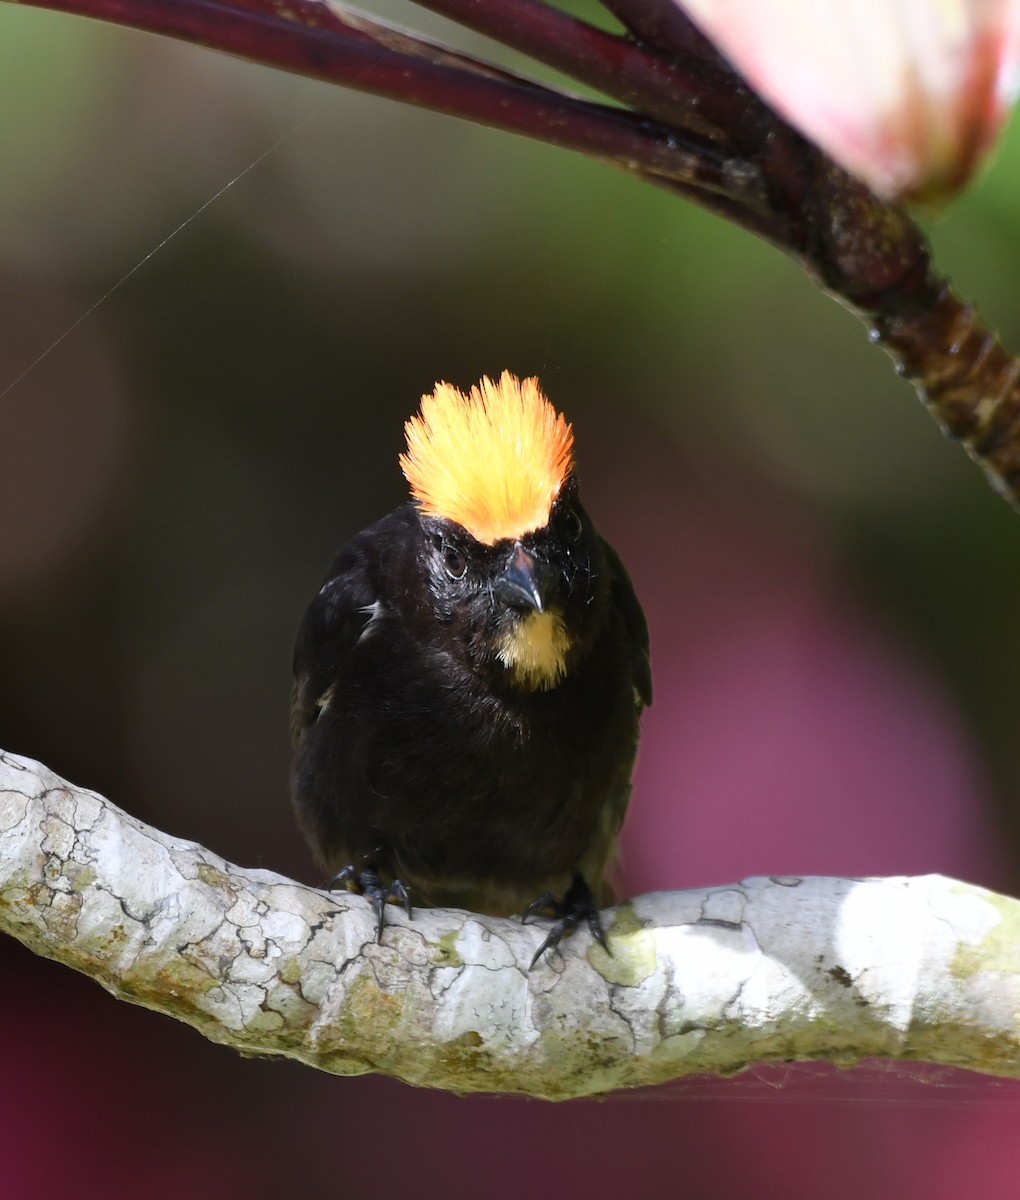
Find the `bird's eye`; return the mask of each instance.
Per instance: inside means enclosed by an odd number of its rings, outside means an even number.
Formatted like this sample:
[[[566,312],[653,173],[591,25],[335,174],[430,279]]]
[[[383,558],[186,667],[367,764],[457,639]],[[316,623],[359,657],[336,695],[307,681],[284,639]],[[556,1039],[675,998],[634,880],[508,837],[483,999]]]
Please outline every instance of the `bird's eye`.
[[[454,547],[449,545],[444,548],[443,556],[444,566],[448,575],[452,579],[461,579],[465,574],[467,567],[467,562],[464,555]]]
[[[580,540],[583,530],[582,520],[576,510],[570,508],[567,512],[564,518],[564,534],[567,541],[575,544]]]

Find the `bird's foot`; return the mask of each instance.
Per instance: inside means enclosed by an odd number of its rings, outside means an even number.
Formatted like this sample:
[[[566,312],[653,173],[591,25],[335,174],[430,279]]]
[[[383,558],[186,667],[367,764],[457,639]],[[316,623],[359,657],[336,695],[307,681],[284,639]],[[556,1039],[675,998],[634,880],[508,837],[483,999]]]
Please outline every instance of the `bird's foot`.
[[[386,885],[374,867],[368,867],[358,870],[352,865],[348,865],[339,871],[327,884],[327,890],[333,890],[342,884],[349,891],[361,894],[370,902],[377,919],[377,941],[381,942],[384,920],[385,907],[388,902],[399,903],[405,907],[408,918],[412,918],[412,906],[408,890],[398,878]]]
[[[610,953],[593,893],[583,876],[577,874],[560,902],[550,892],[544,892],[528,905],[522,917],[522,923],[528,923],[529,918],[539,914],[553,917],[555,922],[533,957],[530,965],[531,969],[546,951],[554,948],[582,922],[586,923],[592,936],[608,954]]]

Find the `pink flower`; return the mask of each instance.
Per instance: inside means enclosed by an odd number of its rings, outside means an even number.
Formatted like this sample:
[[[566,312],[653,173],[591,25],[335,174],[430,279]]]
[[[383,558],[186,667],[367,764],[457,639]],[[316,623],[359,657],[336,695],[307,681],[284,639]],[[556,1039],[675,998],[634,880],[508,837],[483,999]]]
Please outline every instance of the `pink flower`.
[[[935,200],[947,197],[965,183],[996,138],[1020,83],[1020,0],[683,0],[682,6],[749,82],[783,117],[884,198]]]

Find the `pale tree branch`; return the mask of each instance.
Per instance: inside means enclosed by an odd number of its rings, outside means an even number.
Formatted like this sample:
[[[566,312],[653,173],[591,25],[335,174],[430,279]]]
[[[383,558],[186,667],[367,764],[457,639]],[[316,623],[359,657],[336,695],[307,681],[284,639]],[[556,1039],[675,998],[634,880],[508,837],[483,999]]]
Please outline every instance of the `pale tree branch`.
[[[757,878],[729,886],[639,897],[606,913],[611,958],[579,932],[549,961],[527,970],[543,931],[518,922],[443,910],[417,910],[411,922],[394,907],[380,945],[373,940],[373,918],[361,897],[317,891],[264,870],[242,870],[198,846],[149,828],[93,792],[76,788],[28,759],[0,752],[0,926],[36,952],[83,971],[117,996],[187,1022],[209,1038],[248,1053],[286,1056],[339,1075],[379,1071],[413,1083],[461,1091],[501,1091],[564,1099],[707,1072],[731,1073],[755,1061],[817,1059],[846,1065],[866,1056],[921,1060],[1020,1078],[1020,902],[938,876],[881,879]]]

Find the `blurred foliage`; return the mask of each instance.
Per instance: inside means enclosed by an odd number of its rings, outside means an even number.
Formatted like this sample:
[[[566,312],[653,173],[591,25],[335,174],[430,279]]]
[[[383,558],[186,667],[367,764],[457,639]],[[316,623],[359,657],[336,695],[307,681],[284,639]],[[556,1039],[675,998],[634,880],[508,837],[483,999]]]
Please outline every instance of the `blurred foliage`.
[[[1,391],[28,369],[1,402],[8,418],[31,409],[38,423],[20,433],[33,463],[50,456],[65,479],[81,470],[76,455],[88,448],[95,487],[63,517],[70,530],[4,581],[7,677],[31,688],[39,652],[82,663],[81,689],[98,687],[79,636],[86,611],[118,618],[96,641],[124,674],[101,672],[119,720],[88,737],[87,768],[102,777],[138,703],[139,661],[181,633],[179,623],[218,604],[256,627],[267,604],[277,671],[286,657],[296,573],[311,583],[335,543],[402,497],[395,459],[402,422],[418,394],[442,376],[464,384],[484,371],[538,372],[584,433],[589,408],[658,429],[692,459],[739,464],[750,499],[760,486],[797,495],[878,609],[952,679],[1009,797],[1020,783],[1020,760],[1014,751],[1012,597],[1020,563],[1015,519],[959,451],[947,443],[860,327],[776,251],[673,197],[573,155],[127,31],[15,6],[0,8],[0,153],[7,169],[0,199],[0,256],[5,264]],[[1020,135],[1014,127],[993,168],[931,228],[939,262],[1014,346],[1020,343],[1013,270]],[[35,733],[22,702],[12,719],[20,747],[78,765],[54,740],[57,720]],[[43,522],[53,479],[32,471],[19,500]],[[405,4],[389,13],[442,37],[450,24]],[[210,662],[211,702],[230,713],[230,686]],[[96,430],[95,359],[117,380],[102,385],[105,426]],[[60,646],[60,603],[75,652]],[[250,670],[271,670],[249,647]],[[478,52],[493,50],[478,38],[459,37]]]
[[[621,466],[613,480],[638,477],[642,444],[662,451],[662,507],[674,477],[724,491],[747,514],[787,514],[866,612],[951,695],[992,779],[1014,880],[1020,839],[1016,600],[1020,585],[1020,523],[958,449],[950,445],[860,325],[779,253],[672,196],[574,155],[139,34],[18,6],[0,5],[0,306],[0,408],[6,472],[0,480],[0,742],[128,805],[141,816],[241,861],[314,878],[286,803],[289,654],[294,629],[336,547],[405,496],[396,462],[404,419],[437,378],[468,385],[484,372],[537,373],[576,426],[589,506],[629,563],[638,550],[625,493],[584,474],[585,463]],[[938,262],[1013,347],[1020,347],[1016,276],[1020,132],[1015,123],[995,164],[930,230]],[[450,26],[404,5],[395,15],[436,37]],[[673,631],[660,621],[654,646],[668,645]],[[634,572],[655,579],[654,555]]]

